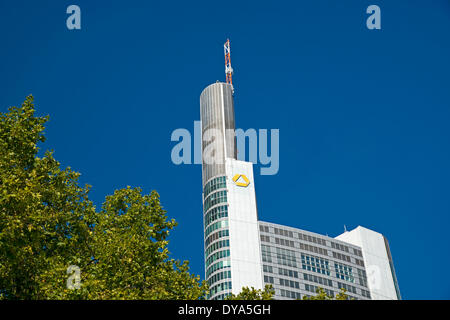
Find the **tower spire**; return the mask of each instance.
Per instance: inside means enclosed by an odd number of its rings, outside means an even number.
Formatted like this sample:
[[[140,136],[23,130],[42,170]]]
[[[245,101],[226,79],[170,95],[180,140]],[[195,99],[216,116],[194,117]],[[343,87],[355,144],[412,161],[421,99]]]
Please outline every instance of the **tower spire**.
[[[231,65],[231,54],[230,41],[228,38],[224,45],[225,63],[226,83],[232,85],[233,87],[232,79],[233,69]]]

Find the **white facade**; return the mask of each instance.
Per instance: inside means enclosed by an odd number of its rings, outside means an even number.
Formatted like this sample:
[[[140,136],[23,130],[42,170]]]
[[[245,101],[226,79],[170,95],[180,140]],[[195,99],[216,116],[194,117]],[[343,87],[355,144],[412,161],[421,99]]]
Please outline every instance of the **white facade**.
[[[369,289],[373,300],[396,300],[401,299],[398,289],[398,285],[393,268],[392,258],[390,256],[388,245],[383,235],[379,233],[360,226],[351,231],[348,231],[336,237],[336,239],[355,245],[361,248],[363,255],[367,276]]]
[[[261,252],[255,191],[255,186],[253,178],[253,163],[227,158],[226,163],[227,186],[228,192],[229,235],[231,252],[230,251],[232,282],[232,292],[235,294],[241,292],[242,287],[253,287],[257,289],[263,289],[263,279],[261,257]],[[232,179],[239,176],[235,183]],[[249,184],[245,186],[237,184],[247,184]]]
[[[257,207],[252,163],[237,160],[237,148],[234,133],[235,128],[233,90],[232,85],[218,82],[204,89],[200,98],[200,109],[202,128],[202,156],[203,206],[205,241],[205,278],[210,286],[210,299],[223,299],[231,293],[237,294],[241,292],[243,287],[263,289],[265,283],[274,285],[277,297],[283,299],[295,299],[315,294],[317,286],[324,287],[333,295],[342,288],[347,289],[353,299],[401,299],[388,245],[383,235],[368,229],[360,227],[336,237],[339,241],[335,241],[331,238],[292,228],[258,221]]]

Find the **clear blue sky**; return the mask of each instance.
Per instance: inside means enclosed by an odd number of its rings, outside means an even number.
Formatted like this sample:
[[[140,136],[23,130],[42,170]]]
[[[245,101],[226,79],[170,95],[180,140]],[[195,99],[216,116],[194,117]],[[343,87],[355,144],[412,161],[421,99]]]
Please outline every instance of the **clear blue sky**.
[[[91,197],[99,206],[105,196],[126,185],[141,186],[146,193],[156,189],[168,214],[180,223],[171,235],[170,249],[174,257],[191,261],[192,271],[203,276],[203,244],[201,182],[200,165],[176,166],[171,162],[171,132],[177,128],[193,129],[193,120],[199,120],[199,96],[204,87],[224,77],[223,43],[229,36],[232,43],[232,61],[234,70],[236,121],[239,128],[280,128],[280,172],[274,176],[255,176],[260,219],[334,236],[359,225],[379,231],[387,237],[390,243],[402,295],[406,299],[450,299],[450,282],[446,268],[450,263],[449,245],[450,203],[450,4],[449,0],[415,1],[348,0],[282,1],[107,1],[1,0],[0,5],[0,108],[3,113],[10,105],[19,105],[30,92],[34,95],[39,115],[51,115],[46,131],[48,139],[43,148],[55,150],[55,158],[82,173],[82,182],[93,185]],[[66,27],[66,7],[72,4],[80,5],[82,13],[82,31],[69,31]],[[366,27],[366,8],[372,3],[381,7],[382,30],[369,31]]]

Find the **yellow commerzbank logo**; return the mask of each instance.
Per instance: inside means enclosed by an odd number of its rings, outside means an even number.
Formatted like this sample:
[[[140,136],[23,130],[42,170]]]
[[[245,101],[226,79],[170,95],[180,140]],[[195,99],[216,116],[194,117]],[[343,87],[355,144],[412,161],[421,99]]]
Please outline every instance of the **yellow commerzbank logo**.
[[[250,182],[249,180],[245,175],[241,174],[237,174],[233,177],[232,181],[233,180],[237,186],[246,187],[250,184]]]

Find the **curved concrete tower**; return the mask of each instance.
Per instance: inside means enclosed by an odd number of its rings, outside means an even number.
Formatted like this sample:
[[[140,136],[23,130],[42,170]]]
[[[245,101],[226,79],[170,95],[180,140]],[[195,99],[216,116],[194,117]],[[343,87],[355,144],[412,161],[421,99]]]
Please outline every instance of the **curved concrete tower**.
[[[237,159],[237,153],[234,133],[235,125],[234,104],[232,90],[232,85],[218,82],[207,87],[202,93],[200,97],[200,109],[202,125],[202,150],[205,155],[203,158],[203,184],[212,177],[225,174],[225,159],[230,158]],[[209,161],[204,158],[209,157]]]
[[[230,84],[218,82],[207,87],[202,93],[200,99],[200,107],[202,126],[202,166],[205,262],[205,277],[210,286],[210,294],[209,299],[223,299],[230,293],[239,293],[244,286],[262,289],[263,285],[263,280],[255,192],[253,180],[253,168],[252,163],[237,160],[233,90]]]

